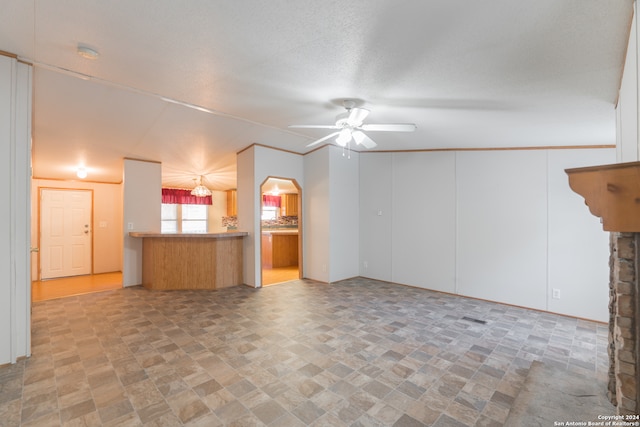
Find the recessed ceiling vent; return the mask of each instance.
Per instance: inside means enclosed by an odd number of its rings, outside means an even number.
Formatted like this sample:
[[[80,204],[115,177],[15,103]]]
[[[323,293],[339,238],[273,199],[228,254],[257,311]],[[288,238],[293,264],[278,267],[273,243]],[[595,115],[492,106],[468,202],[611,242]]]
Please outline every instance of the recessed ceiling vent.
[[[468,321],[480,324],[486,324],[488,323],[484,320],[477,319],[465,316],[461,318],[463,319],[462,320]]]

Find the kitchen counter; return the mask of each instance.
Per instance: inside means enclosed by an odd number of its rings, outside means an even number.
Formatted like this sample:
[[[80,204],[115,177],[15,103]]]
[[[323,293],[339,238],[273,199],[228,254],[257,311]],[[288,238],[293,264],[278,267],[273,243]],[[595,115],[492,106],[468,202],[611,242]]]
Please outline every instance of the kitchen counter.
[[[243,239],[249,233],[239,231],[218,233],[183,233],[129,232],[130,237],[143,238],[143,257],[142,280],[144,287],[154,290],[216,289],[239,285],[243,283],[242,273],[243,269]]]
[[[298,229],[266,229],[262,228],[262,234],[265,235],[298,235]]]
[[[211,233],[168,233],[146,232],[129,232],[130,237],[150,237],[173,238],[211,238],[215,239],[235,237],[243,237],[249,234],[246,232],[235,231],[231,232]]]

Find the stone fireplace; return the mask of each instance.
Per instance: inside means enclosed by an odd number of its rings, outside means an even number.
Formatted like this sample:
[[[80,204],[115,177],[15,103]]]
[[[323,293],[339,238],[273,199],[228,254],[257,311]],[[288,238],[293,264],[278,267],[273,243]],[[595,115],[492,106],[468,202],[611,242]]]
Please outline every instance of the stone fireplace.
[[[635,162],[566,170],[571,188],[583,197],[592,214],[601,218],[604,230],[610,232],[609,335],[609,367],[608,396],[612,404],[616,406],[618,415],[635,414],[640,413],[640,396],[638,392],[640,381],[640,292],[638,267],[640,263],[640,162]]]
[[[609,375],[608,392],[610,401],[616,406],[619,414],[638,414],[640,407],[637,394],[638,374],[638,288],[638,244],[640,240],[640,233],[623,233],[613,232],[611,236],[610,274],[609,331]]]

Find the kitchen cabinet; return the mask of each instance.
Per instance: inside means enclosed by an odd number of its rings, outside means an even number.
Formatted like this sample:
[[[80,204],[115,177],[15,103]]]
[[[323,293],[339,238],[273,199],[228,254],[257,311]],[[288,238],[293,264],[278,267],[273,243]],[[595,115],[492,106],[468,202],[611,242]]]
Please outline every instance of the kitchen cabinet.
[[[234,190],[227,190],[227,215],[228,217],[237,216],[237,190],[233,189]]]
[[[291,193],[281,195],[281,216],[298,216],[298,194]]]
[[[298,230],[274,230],[272,231],[263,231],[261,244],[262,250],[262,268],[276,268],[294,266],[298,265]]]

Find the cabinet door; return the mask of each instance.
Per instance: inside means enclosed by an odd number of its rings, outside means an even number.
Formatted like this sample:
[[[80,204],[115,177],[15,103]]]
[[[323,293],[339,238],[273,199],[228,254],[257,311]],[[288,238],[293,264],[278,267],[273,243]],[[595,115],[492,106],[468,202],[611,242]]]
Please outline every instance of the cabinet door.
[[[298,195],[296,194],[288,194],[287,197],[287,215],[290,216],[297,216],[298,214]]]
[[[232,216],[237,216],[237,191],[235,190],[227,190],[227,216],[231,217]]]

